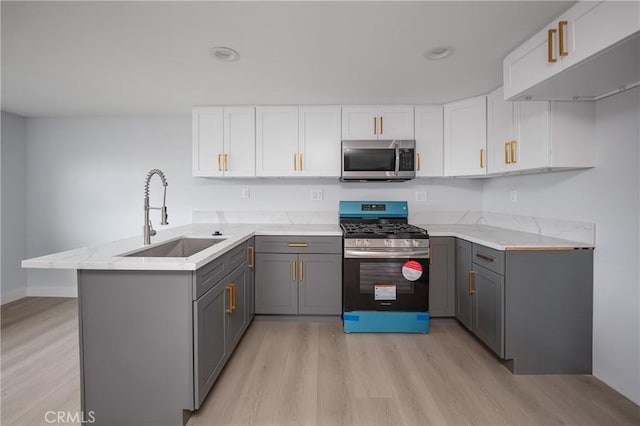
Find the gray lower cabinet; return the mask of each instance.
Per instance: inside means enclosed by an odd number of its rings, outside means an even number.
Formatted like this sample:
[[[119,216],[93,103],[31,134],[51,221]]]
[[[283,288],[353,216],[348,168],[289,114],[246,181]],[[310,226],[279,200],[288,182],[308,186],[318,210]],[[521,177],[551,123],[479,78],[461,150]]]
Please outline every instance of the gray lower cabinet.
[[[451,237],[430,237],[429,294],[429,312],[431,317],[453,317],[455,314],[455,273],[456,269],[455,258],[455,238]]]
[[[554,250],[513,250],[501,251],[463,240],[456,239],[456,318],[498,356],[506,361],[505,365],[515,374],[591,374],[592,358],[593,250],[570,249]]]
[[[342,250],[340,237],[305,237],[299,236],[285,237],[257,236],[256,244],[255,314],[314,315],[340,315],[342,306]]]
[[[247,314],[247,321],[250,322],[253,320],[255,313],[255,238],[251,238],[248,242],[248,250],[249,258],[247,268],[247,284],[246,288],[247,296],[246,294]]]

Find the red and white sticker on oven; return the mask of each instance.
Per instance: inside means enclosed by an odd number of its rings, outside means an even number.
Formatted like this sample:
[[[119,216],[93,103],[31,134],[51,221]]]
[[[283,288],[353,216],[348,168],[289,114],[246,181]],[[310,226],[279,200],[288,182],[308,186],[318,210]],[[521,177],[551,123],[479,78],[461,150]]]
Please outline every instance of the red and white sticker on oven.
[[[423,269],[420,263],[416,261],[411,260],[404,263],[402,269],[402,273],[405,279],[409,281],[415,281],[419,279],[423,273]]]

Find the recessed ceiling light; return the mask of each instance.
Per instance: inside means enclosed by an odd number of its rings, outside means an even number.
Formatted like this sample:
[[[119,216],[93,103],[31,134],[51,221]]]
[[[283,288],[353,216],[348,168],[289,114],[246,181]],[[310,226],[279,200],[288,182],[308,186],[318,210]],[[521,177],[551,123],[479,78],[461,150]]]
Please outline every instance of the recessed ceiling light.
[[[428,51],[425,55],[427,59],[434,60],[440,60],[445,58],[451,55],[453,51],[449,48],[443,47],[438,47]]]
[[[238,60],[239,54],[234,50],[230,48],[226,47],[214,47],[210,49],[210,55],[214,58],[223,61],[228,62],[232,62]]]

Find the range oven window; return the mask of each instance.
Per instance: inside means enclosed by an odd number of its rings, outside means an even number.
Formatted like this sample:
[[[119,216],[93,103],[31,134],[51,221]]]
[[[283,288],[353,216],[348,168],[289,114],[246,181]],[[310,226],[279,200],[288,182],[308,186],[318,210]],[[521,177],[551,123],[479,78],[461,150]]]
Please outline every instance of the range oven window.
[[[360,262],[360,280],[359,284],[361,293],[374,294],[376,285],[384,285],[388,284],[395,285],[397,293],[411,294],[415,291],[413,283],[405,279],[401,273],[403,262],[399,263]]]
[[[365,172],[372,171],[395,172],[395,149],[348,149],[344,151],[344,171],[351,171],[356,172],[360,171]]]

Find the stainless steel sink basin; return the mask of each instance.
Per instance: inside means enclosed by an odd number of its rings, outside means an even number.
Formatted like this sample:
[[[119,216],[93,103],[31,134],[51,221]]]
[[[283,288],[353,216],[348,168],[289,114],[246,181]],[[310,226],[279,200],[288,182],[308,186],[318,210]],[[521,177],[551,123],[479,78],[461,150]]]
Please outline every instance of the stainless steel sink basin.
[[[168,241],[162,244],[152,247],[125,254],[122,256],[129,257],[189,257],[197,253],[225,240],[224,238],[189,238],[183,237]]]

